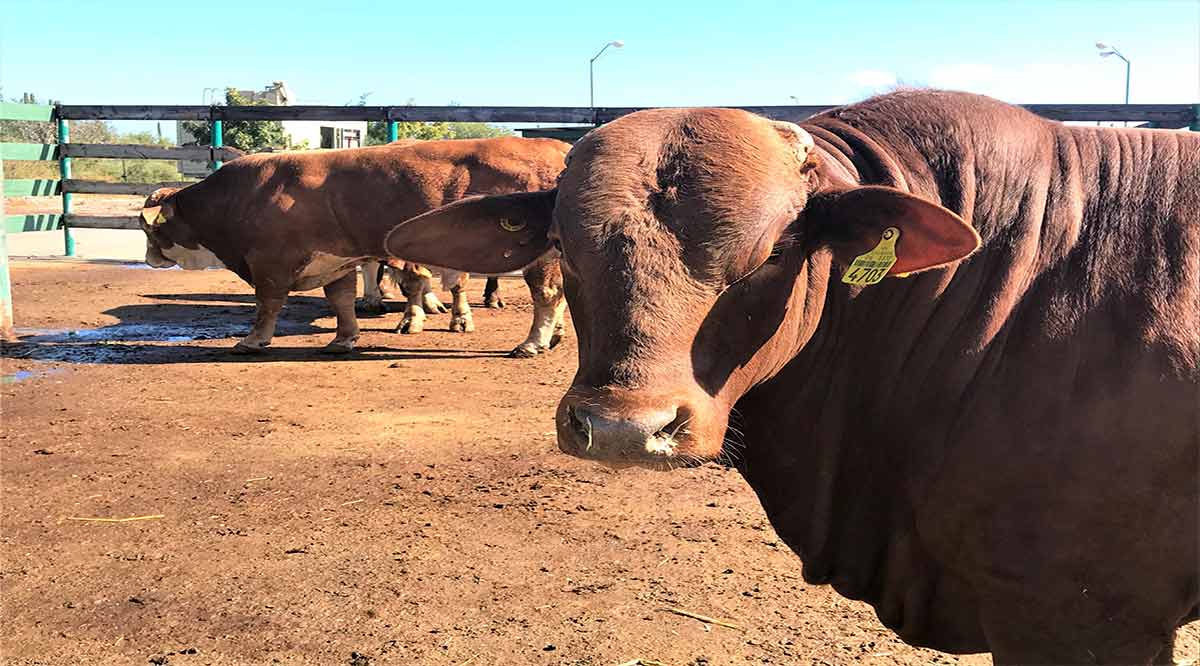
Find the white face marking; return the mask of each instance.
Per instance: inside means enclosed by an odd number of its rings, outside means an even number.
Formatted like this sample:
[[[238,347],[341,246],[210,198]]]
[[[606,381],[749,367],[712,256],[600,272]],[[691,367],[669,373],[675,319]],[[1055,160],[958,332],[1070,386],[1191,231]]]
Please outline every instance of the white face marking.
[[[209,268],[225,268],[224,264],[207,248],[201,245],[194,250],[176,244],[169,248],[160,248],[161,255],[186,270],[201,270]],[[153,264],[148,252],[147,263]]]
[[[291,286],[291,290],[302,291],[313,289],[324,286],[345,274],[367,258],[365,257],[343,257],[317,251],[309,262],[296,277]]]

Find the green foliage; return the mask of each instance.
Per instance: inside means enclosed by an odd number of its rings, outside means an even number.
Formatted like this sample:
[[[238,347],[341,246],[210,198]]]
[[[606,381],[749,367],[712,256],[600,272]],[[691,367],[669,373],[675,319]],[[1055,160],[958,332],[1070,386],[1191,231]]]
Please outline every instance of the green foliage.
[[[288,139],[280,121],[224,121],[222,131],[223,145],[237,148],[246,152],[252,152],[268,149],[288,149]],[[211,143],[211,128],[208,122],[201,121],[185,121],[182,126],[201,144],[207,145]],[[251,101],[240,95],[234,88],[226,88],[225,103],[232,106],[268,106],[266,101]]]
[[[477,138],[487,138],[512,135],[512,131],[500,126],[477,122],[397,122],[397,139],[431,140]],[[383,121],[373,121],[369,123],[365,145],[379,145],[387,143],[387,123]],[[356,105],[365,106],[366,95],[362,95]],[[413,105],[411,99],[407,105]]]

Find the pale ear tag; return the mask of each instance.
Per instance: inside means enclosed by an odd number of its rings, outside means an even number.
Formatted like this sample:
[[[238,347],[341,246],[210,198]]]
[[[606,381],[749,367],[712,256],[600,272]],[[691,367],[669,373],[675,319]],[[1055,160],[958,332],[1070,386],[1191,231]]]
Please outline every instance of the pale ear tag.
[[[142,209],[141,216],[148,226],[153,226],[162,222],[163,222],[161,211],[161,206],[150,206]]]
[[[875,248],[855,258],[847,269],[841,281],[848,284],[863,285],[872,285],[881,281],[897,261],[895,247],[900,235],[899,228],[889,227],[884,230],[880,243]]]

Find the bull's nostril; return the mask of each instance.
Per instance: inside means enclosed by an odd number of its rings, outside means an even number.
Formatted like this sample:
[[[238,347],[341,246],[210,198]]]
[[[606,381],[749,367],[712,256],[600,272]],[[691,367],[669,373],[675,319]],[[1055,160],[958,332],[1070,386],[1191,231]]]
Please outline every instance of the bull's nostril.
[[[686,434],[688,425],[691,420],[691,412],[685,408],[681,407],[677,409],[675,418],[656,433],[656,437],[670,440],[674,440],[681,435]]]
[[[573,405],[567,409],[571,429],[580,437],[584,444],[584,451],[589,451],[592,447],[592,427],[591,422],[586,414],[580,415]]]

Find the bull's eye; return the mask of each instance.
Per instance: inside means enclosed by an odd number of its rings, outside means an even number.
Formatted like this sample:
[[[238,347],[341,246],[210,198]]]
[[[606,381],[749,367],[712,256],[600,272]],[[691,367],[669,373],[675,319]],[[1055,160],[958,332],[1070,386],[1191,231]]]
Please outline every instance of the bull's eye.
[[[562,254],[562,246],[560,240],[554,239],[552,243],[555,250]]]

